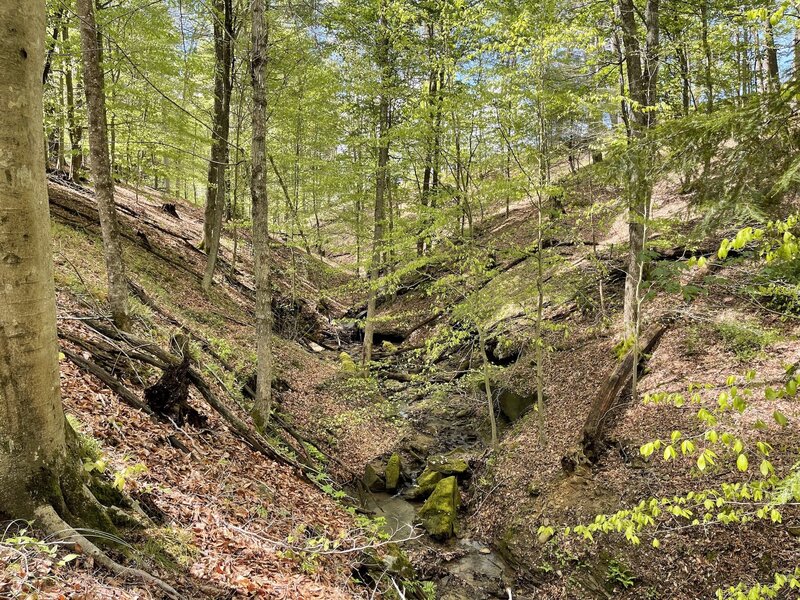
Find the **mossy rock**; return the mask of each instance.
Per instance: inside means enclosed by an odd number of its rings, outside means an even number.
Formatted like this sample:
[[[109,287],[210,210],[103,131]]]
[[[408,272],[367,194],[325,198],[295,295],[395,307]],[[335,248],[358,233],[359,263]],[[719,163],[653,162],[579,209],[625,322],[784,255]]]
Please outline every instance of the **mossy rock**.
[[[450,455],[439,455],[428,458],[426,471],[434,471],[440,473],[444,476],[456,476],[462,479],[469,474],[470,468],[466,460],[458,456]]]
[[[455,532],[457,510],[460,505],[460,493],[456,476],[452,476],[443,479],[439,482],[431,495],[420,510],[419,515],[423,526],[433,538],[446,539],[453,536]]]
[[[498,396],[498,400],[501,412],[510,422],[514,422],[531,410],[537,401],[536,395],[528,396],[522,395],[510,390],[502,390]]]
[[[435,489],[438,484],[443,478],[443,474],[437,471],[426,469],[417,479],[416,484],[406,493],[406,497],[410,499],[420,499],[428,497]]]
[[[402,468],[401,459],[398,453],[394,453],[388,461],[385,471],[385,483],[387,491],[395,491],[399,486]]]
[[[385,491],[386,487],[385,483],[374,467],[370,463],[365,466],[363,481],[365,488],[372,492],[380,492]]]
[[[383,547],[383,554],[373,548],[365,550],[362,562],[369,570],[381,576],[385,576],[387,574],[407,580],[415,580],[417,575],[411,562],[405,553],[398,544],[391,543]]]

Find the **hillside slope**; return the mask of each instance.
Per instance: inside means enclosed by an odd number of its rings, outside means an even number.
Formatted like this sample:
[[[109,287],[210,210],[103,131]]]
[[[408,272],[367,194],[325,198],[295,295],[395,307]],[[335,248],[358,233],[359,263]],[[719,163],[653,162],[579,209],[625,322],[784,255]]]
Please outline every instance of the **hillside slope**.
[[[205,256],[196,248],[202,234],[202,210],[178,202],[175,213],[156,192],[117,188],[117,200],[133,297],[134,335],[141,339],[138,345],[124,342],[110,326],[103,309],[105,277],[97,217],[91,190],[53,180],[49,184],[53,222],[59,328],[62,346],[61,383],[66,413],[91,453],[85,468],[104,472],[111,483],[126,491],[152,521],[147,530],[126,532],[120,552],[145,569],[168,580],[188,598],[256,595],[267,598],[349,598],[361,595],[352,582],[352,570],[362,555],[347,548],[367,545],[367,531],[321,488],[326,479],[319,473],[317,485],[308,478],[317,471],[297,467],[309,450],[284,431],[281,438],[262,439],[240,425],[247,423],[245,385],[253,370],[251,258],[246,240],[239,242],[237,268],[224,260],[215,287],[207,297],[200,288]],[[310,349],[311,339],[326,345],[342,333],[329,323],[339,304],[329,297],[323,310],[317,303],[323,296],[314,283],[335,281],[338,273],[322,261],[275,243],[275,311],[279,318],[276,350],[278,398],[299,395],[312,404],[315,391],[307,375],[329,369]],[[2,596],[150,598],[154,596],[134,581],[125,582],[93,569],[92,564],[80,556],[59,567],[63,552],[53,558],[36,553],[37,546],[11,534],[10,528],[0,548],[0,557],[6,565],[0,586]],[[168,357],[176,335],[188,338],[193,367],[201,383],[189,388],[188,408],[159,419],[129,405],[145,402],[144,391],[163,374],[156,357]],[[307,546],[313,548],[325,540],[335,540],[339,551],[303,559]],[[97,369],[112,379],[111,384],[94,376]],[[226,419],[208,400],[229,411]],[[222,258],[231,259],[226,247]]]

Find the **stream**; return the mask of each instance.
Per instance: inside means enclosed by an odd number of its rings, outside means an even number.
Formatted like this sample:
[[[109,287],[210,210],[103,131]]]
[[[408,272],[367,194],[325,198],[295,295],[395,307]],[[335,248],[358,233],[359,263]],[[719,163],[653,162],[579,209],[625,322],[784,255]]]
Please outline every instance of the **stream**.
[[[489,600],[497,598],[508,599],[515,572],[498,553],[478,541],[467,538],[456,539],[442,545],[430,538],[418,524],[417,513],[421,503],[413,503],[399,496],[386,493],[373,493],[365,502],[364,508],[385,519],[385,533],[392,535],[392,539],[402,543],[403,549],[412,554],[416,548],[424,547],[435,552],[437,561],[435,582],[437,586],[438,596],[441,600]],[[417,540],[403,541],[421,535]],[[514,594],[514,598],[522,597]]]
[[[425,499],[410,500],[406,494],[410,487],[401,485],[397,493],[375,492],[362,495],[362,507],[367,511],[385,520],[385,532],[398,542],[416,565],[419,579],[436,582],[437,598],[444,600],[485,600],[535,597],[514,589],[515,571],[498,552],[482,541],[468,537],[468,532],[444,541],[439,541],[428,534],[420,524],[419,513]],[[386,393],[397,409],[399,414],[412,428],[413,434],[404,439],[398,450],[404,458],[404,472],[406,483],[414,482],[431,458],[446,455],[468,458],[482,456],[486,447],[481,435],[482,403],[472,408],[461,394],[451,394],[437,402],[435,407],[421,405],[416,407],[417,402],[408,400],[411,389],[392,383]],[[471,474],[467,473],[459,485],[463,493]],[[416,457],[406,462],[408,455]]]

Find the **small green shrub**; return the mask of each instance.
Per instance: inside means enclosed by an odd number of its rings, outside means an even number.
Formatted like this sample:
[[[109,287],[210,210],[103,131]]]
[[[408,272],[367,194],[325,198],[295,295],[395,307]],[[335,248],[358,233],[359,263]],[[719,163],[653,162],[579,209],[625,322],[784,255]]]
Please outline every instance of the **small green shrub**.
[[[631,587],[636,583],[636,579],[627,565],[620,561],[615,559],[609,563],[607,571],[607,581],[615,586],[620,585],[626,590]]]
[[[730,351],[734,352],[739,359],[743,361],[751,360],[761,353],[768,347],[780,339],[777,331],[761,327],[755,324],[745,322],[723,321],[715,325],[717,332]]]

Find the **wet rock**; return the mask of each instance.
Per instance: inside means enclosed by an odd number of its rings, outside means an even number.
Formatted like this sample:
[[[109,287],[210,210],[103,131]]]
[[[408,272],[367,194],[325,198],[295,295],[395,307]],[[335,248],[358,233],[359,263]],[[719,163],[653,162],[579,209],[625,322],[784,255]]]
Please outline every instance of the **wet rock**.
[[[470,467],[465,459],[456,455],[439,455],[428,458],[426,471],[432,471],[440,473],[444,476],[456,476],[463,479],[470,473]]]
[[[390,457],[385,470],[385,481],[386,489],[390,491],[395,491],[399,486],[402,468],[400,454],[395,453]]]
[[[423,526],[432,537],[444,539],[454,536],[457,511],[460,504],[460,493],[455,475],[443,479],[439,482],[431,495],[424,504],[419,513]]]
[[[415,570],[409,559],[400,547],[394,543],[384,546],[382,554],[373,548],[365,550],[361,563],[378,578],[387,576],[386,574],[406,580],[415,580],[417,577]]]
[[[406,444],[409,449],[423,456],[428,454],[436,441],[432,436],[421,433],[416,433],[415,435],[407,440]]]
[[[501,412],[509,421],[513,422],[517,420],[533,408],[536,403],[537,399],[535,394],[531,396],[525,396],[510,390],[502,389],[499,394],[498,399]]]
[[[410,499],[422,499],[427,497],[434,491],[436,487],[443,478],[443,474],[437,471],[426,469],[417,479],[416,484],[406,492],[406,497]]]
[[[385,483],[376,470],[371,464],[366,464],[363,479],[364,486],[370,491],[375,492],[380,492],[386,489]]]

